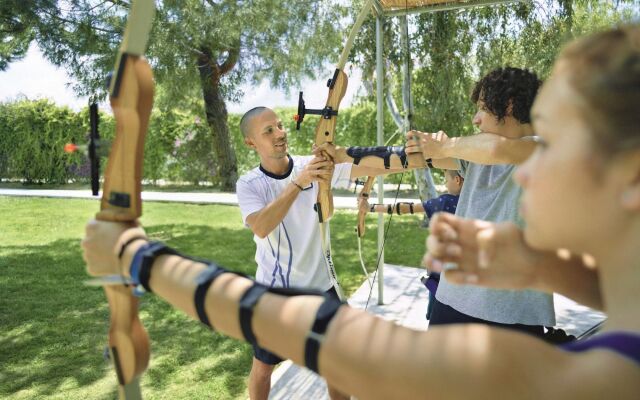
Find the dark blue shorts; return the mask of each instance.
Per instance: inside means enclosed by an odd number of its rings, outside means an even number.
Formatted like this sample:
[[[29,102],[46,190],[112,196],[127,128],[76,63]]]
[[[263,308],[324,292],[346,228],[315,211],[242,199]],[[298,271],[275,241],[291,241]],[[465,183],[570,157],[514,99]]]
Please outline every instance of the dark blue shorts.
[[[276,365],[285,360],[261,347],[254,345],[253,348],[254,353],[254,357],[258,360],[266,364],[271,365]],[[336,291],[334,287],[326,291],[326,293],[338,299],[339,299]]]

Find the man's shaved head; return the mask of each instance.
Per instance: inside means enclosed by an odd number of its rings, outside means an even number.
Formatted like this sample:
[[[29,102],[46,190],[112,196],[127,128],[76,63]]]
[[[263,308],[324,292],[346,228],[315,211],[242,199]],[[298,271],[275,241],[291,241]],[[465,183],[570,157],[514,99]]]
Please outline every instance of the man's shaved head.
[[[256,117],[260,115],[264,112],[271,109],[266,107],[260,106],[259,107],[255,107],[246,112],[242,117],[240,121],[240,129],[243,135],[246,139],[250,134],[250,129],[251,121]]]

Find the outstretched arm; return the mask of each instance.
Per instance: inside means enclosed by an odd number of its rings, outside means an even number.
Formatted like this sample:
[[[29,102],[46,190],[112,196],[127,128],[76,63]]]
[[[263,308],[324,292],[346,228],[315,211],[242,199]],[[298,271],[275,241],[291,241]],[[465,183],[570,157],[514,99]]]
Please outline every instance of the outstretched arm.
[[[420,141],[419,145],[413,140],[407,140],[407,153],[421,152],[425,158],[430,158],[437,160],[434,166],[442,164],[453,166],[450,161],[444,160],[461,159],[480,164],[490,165],[501,164],[519,164],[526,160],[535,149],[536,145],[534,141],[529,138],[512,139],[489,133],[481,133],[469,136],[449,138],[444,132],[431,133],[416,131],[410,131],[407,135],[408,139],[418,135]],[[439,167],[446,169],[456,169],[443,166]]]
[[[469,397],[544,398],[555,397],[592,398],[606,393],[617,398],[632,397],[640,388],[639,372],[633,364],[609,352],[595,352],[579,356],[571,355],[523,334],[474,325],[431,329],[427,332],[413,331],[343,304],[329,323],[326,333],[315,337],[320,345],[318,356],[319,372],[338,390],[368,399],[409,398],[465,398]],[[290,297],[268,292],[257,300],[250,323],[258,344],[301,365],[305,365],[305,345],[324,297],[308,295]],[[82,242],[90,274],[100,276],[116,273],[131,276],[129,267],[137,250],[147,242],[143,239],[135,240],[127,246],[119,263],[117,257],[120,247],[132,237],[141,235],[139,228],[124,230],[120,224],[91,222],[87,228],[87,236]],[[154,293],[194,318],[199,318],[193,302],[197,279],[208,266],[173,254],[157,257],[153,264],[149,284]],[[204,298],[204,309],[212,327],[235,338],[244,338],[239,318],[239,301],[249,289],[257,285],[251,279],[224,272],[209,286]],[[608,374],[601,374],[602,367],[607,369]]]
[[[348,163],[353,164],[351,171],[351,178],[354,179],[359,177],[385,175],[395,173],[401,173],[409,169],[424,168],[427,166],[421,156],[417,157],[410,157],[406,152],[404,146],[384,146],[362,147],[357,146],[349,147],[341,147],[326,143],[321,146],[316,147],[313,151],[315,155],[325,153],[334,160],[335,164]]]

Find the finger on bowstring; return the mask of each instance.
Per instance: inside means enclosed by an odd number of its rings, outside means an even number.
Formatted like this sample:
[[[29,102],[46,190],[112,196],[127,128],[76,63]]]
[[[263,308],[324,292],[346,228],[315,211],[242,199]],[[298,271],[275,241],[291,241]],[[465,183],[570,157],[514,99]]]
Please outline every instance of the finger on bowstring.
[[[478,247],[478,267],[485,269],[489,267],[495,256],[496,240],[496,229],[493,227],[488,229],[480,230],[476,235],[476,239]]]

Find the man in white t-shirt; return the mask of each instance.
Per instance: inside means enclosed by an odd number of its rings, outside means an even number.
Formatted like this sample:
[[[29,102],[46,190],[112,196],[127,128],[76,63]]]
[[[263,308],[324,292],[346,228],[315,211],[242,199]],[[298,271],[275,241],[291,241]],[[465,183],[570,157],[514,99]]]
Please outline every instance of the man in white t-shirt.
[[[318,181],[331,182],[332,187],[348,187],[354,177],[400,172],[396,169],[383,169],[383,157],[378,156],[381,169],[352,164],[353,158],[348,155],[347,149],[330,146],[315,150],[313,156],[292,156],[288,154],[287,134],[280,119],[270,108],[256,107],[245,114],[241,119],[240,126],[246,145],[255,150],[260,158],[260,166],[243,175],[237,182],[237,196],[244,223],[253,231],[256,245],[257,281],[273,287],[298,287],[311,288],[330,292],[337,296],[328,272],[321,246],[321,238],[317,215],[314,209],[318,193]],[[267,399],[270,389],[270,379],[273,369],[282,359],[262,348],[254,345],[254,358],[249,380],[249,395],[252,400]],[[329,387],[329,394],[332,399],[349,398]],[[397,165],[398,152],[386,153],[387,161],[392,157]],[[320,150],[327,150],[332,157],[322,156]]]

